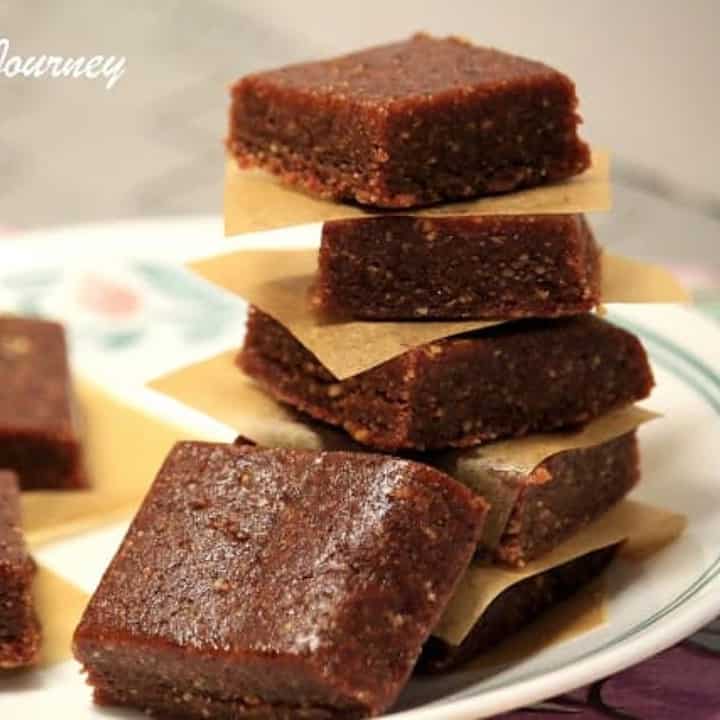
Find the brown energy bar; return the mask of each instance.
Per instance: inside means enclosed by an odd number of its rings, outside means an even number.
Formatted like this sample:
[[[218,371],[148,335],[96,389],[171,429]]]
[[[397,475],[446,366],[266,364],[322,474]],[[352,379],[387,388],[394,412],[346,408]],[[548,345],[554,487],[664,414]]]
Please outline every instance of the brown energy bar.
[[[324,224],[313,301],[317,308],[325,313],[367,320],[462,319],[501,319],[574,315],[589,311],[600,302],[600,253],[583,215],[513,215],[424,218],[401,215],[386,215],[370,218],[329,221]]]
[[[33,605],[32,588],[36,567],[26,548],[22,532],[20,513],[20,493],[17,477],[10,471],[0,470],[0,668],[7,669],[22,667],[34,664],[37,660],[40,646],[40,629]]]
[[[364,50],[330,60],[300,64],[242,77],[232,88],[228,149],[242,167],[259,166],[281,177],[285,182],[325,198],[350,201],[381,208],[406,208],[515,190],[567,178],[585,170],[590,164],[590,148],[578,138],[577,96],[570,78],[544,64],[473,44],[457,37],[439,38],[420,33],[405,41]]]
[[[480,545],[479,553],[497,563],[520,567],[555,548],[583,527],[601,516],[623,498],[637,483],[640,477],[640,460],[636,432],[632,431],[593,447],[569,450],[550,456],[529,473],[517,469],[512,462],[482,457],[481,449],[456,450],[439,463],[439,467],[490,501],[491,508]]]
[[[71,382],[64,331],[60,324],[36,319],[0,315],[0,440],[0,467],[11,469],[17,473],[22,490],[47,489],[70,489],[86,486],[82,468],[80,442],[74,414]]]
[[[86,669],[98,703],[134,706],[158,715],[179,718],[357,718],[379,714],[394,702],[475,551],[487,505],[443,472],[408,460],[364,453],[318,452],[183,441],[171,451],[91,601],[75,635],[73,650]]]
[[[266,314],[252,306],[244,346],[237,359],[240,367],[276,398],[324,422],[343,427],[357,442],[382,450],[425,450],[476,445],[496,439],[566,428],[586,422],[610,410],[646,397],[654,384],[644,347],[634,335],[593,315],[542,321],[519,321],[417,347],[385,363],[340,382],[289,331]]]

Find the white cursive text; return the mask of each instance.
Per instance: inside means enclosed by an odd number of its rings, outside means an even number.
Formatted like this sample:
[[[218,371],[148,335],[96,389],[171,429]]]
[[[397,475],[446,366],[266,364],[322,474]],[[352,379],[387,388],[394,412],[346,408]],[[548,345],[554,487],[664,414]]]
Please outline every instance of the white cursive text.
[[[100,78],[105,79],[105,87],[109,90],[115,85],[125,72],[126,58],[122,57],[96,55],[89,58],[82,56],[77,58],[47,55],[29,56],[24,58],[17,55],[9,56],[10,48],[10,41],[6,38],[0,38],[0,75],[9,78],[20,76],[38,78],[45,76],[56,78],[85,78],[93,80]]]

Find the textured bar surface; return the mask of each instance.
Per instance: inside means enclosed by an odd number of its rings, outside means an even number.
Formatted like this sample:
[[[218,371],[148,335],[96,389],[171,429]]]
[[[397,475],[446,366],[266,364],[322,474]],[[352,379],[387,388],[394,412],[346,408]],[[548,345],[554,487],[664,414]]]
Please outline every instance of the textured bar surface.
[[[0,433],[0,467],[11,469],[17,473],[22,490],[45,489],[71,489],[86,486],[81,464],[80,444],[72,407],[72,392],[64,330],[60,324],[34,319],[0,315]]]
[[[75,654],[85,666],[98,703],[129,705],[172,717],[203,718],[273,717],[278,718],[355,718],[379,713],[395,701],[475,549],[488,506],[466,488],[434,468],[405,460],[361,453],[269,449],[183,441],[172,450],[95,594],[75,635]]]
[[[634,335],[593,315],[546,321],[523,321],[504,324],[477,333],[449,338],[416,348],[377,367],[340,382],[279,323],[252,306],[244,346],[237,360],[240,367],[275,397],[320,420],[343,427],[357,442],[383,450],[411,449],[422,450],[469,446],[501,438],[565,428],[586,422],[610,410],[647,397],[654,383],[644,348]]]
[[[441,319],[499,319],[574,315],[589,311],[600,302],[600,253],[583,215],[521,215],[425,218],[386,215],[373,218],[330,221],[324,224],[313,301],[320,311],[368,320]]]
[[[572,80],[545,65],[455,38],[435,38],[421,33],[405,41],[368,49],[330,60],[296,65],[243,77],[233,86],[228,148],[242,167],[259,166],[281,177],[286,182],[322,197],[387,208],[405,208],[510,191],[566,178],[585,170],[590,164],[589,147],[578,138],[577,98]]]
[[[10,669],[34,664],[38,657],[40,645],[40,630],[33,606],[32,586],[36,570],[36,565],[28,553],[23,539],[20,514],[20,493],[16,475],[10,471],[0,470],[0,668]]]

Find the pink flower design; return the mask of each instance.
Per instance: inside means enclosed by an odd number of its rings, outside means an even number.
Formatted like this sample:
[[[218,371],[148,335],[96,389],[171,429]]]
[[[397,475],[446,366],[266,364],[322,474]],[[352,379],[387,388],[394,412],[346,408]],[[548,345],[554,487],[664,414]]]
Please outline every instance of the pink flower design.
[[[141,298],[132,290],[120,284],[95,275],[88,275],[81,280],[77,293],[78,302],[85,307],[99,314],[108,316],[118,319],[123,319],[137,312],[141,305]]]

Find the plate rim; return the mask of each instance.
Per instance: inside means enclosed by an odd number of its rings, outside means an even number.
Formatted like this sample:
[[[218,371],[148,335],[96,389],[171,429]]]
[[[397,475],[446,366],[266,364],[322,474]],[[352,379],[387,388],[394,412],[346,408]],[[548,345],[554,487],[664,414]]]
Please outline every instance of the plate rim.
[[[625,631],[620,637],[609,640],[602,646],[591,650],[548,671],[539,671],[502,686],[479,692],[474,696],[439,699],[420,707],[387,715],[398,720],[424,720],[433,716],[432,712],[440,708],[452,718],[483,717],[520,708],[586,685],[609,675],[616,674],[669,648],[686,638],[716,617],[720,609],[720,551],[698,578],[666,604],[636,626]],[[639,334],[645,343],[663,345],[671,354],[702,368],[706,378],[712,383],[717,393],[717,398],[711,398],[681,375],[675,374],[693,389],[716,415],[720,417],[720,377],[694,353],[683,349],[659,333],[626,318],[616,316],[611,312],[609,316]],[[479,709],[472,707],[480,697],[492,705],[492,709]],[[473,691],[469,688],[454,694],[463,695]],[[653,361],[658,362],[658,355],[653,353]],[[687,309],[694,314],[702,316],[691,308]],[[657,624],[662,621],[662,634]]]
[[[384,716],[405,720],[424,720],[441,716],[449,719],[477,718],[522,707],[565,692],[618,672],[674,645],[714,618],[720,609],[720,554],[690,586],[650,617],[601,647],[589,650],[578,658],[564,661],[551,670],[537,672],[492,689],[475,691],[475,695],[461,696],[474,691],[470,687],[457,692],[461,697],[440,698],[414,708],[390,713]],[[215,254],[219,250],[257,247],[261,238],[266,247],[296,247],[305,245],[307,241],[283,242],[282,236],[289,228],[250,234],[234,238],[223,238],[221,217],[216,214],[146,218],[73,225],[25,232],[21,230],[0,238],[0,257],[8,250],[22,256],[34,257],[39,247],[73,239],[80,249],[93,233],[112,239],[114,252],[125,249],[124,236],[139,234],[170,235],[174,232],[184,235],[188,231],[199,235],[218,232],[219,238],[209,238],[201,253],[190,251],[191,257]],[[672,352],[678,351],[705,368],[719,396],[713,404],[700,392],[700,398],[720,416],[720,378],[695,352],[674,348]],[[626,318],[612,315],[646,339],[653,335],[662,342],[673,344],[667,337]],[[172,251],[160,253],[167,261],[188,259],[186,254],[175,246]],[[308,238],[318,224],[307,225]],[[698,317],[704,316],[689,306],[687,311]],[[701,583],[690,594],[683,598],[696,583]]]

